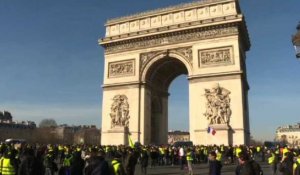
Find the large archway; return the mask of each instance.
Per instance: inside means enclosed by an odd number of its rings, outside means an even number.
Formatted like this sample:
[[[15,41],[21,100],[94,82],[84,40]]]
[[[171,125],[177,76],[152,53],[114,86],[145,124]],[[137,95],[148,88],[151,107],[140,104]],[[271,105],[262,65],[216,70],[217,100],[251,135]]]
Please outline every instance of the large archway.
[[[147,144],[151,143],[160,144],[167,142],[168,124],[168,100],[169,94],[168,90],[171,82],[178,76],[184,74],[188,76],[189,96],[189,128],[191,140],[196,144],[248,144],[250,135],[248,109],[248,88],[245,60],[246,56],[245,52],[249,49],[250,45],[246,26],[237,1],[233,0],[214,0],[210,1],[199,1],[131,16],[110,20],[106,23],[106,37],[98,41],[105,48],[105,62],[103,90],[102,117],[102,144],[128,144],[128,135],[131,135],[132,140]],[[212,135],[206,131],[213,130],[218,134]]]
[[[165,144],[167,140],[168,126],[168,111],[169,87],[172,81],[177,77],[182,74],[188,74],[188,71],[183,62],[176,58],[166,55],[158,60],[157,60],[146,70],[145,83],[151,94],[149,98],[151,102],[150,127],[150,143]]]

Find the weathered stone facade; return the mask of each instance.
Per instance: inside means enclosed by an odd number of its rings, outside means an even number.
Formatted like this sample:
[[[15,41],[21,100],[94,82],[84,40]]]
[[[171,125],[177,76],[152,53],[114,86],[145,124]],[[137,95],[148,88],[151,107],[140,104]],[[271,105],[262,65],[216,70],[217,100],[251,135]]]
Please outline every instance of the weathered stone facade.
[[[185,74],[189,81],[189,119],[190,139],[195,144],[215,144],[236,145],[249,143],[250,133],[248,110],[248,85],[245,61],[246,52],[251,48],[246,25],[237,0],[207,0],[194,2],[115,19],[107,21],[105,38],[99,39],[99,44],[105,48],[104,71],[102,115],[102,144],[128,144],[127,134],[131,134],[132,140],[147,144],[151,143],[164,144],[168,142],[168,105],[169,87],[172,81],[180,75]],[[126,96],[129,109],[122,113],[123,110],[112,110],[112,100],[119,95]],[[207,127],[213,127],[217,130],[218,136],[207,135]],[[129,111],[128,117],[125,124],[116,119],[124,114]],[[220,85],[216,93],[211,89],[214,84]],[[116,109],[123,109],[119,105]]]
[[[298,123],[294,125],[281,126],[276,129],[276,137],[275,139],[280,142],[283,142],[287,144],[292,147],[295,147],[300,146],[300,123]]]
[[[189,132],[179,131],[170,131],[172,132],[168,132],[168,144],[172,145],[173,144],[176,142],[181,141],[190,141],[190,136]]]

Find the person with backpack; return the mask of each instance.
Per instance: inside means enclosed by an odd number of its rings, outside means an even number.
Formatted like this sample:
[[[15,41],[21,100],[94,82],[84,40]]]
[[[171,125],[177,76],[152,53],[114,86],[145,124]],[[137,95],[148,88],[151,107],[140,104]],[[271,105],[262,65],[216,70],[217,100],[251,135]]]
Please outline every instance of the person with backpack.
[[[238,154],[238,158],[239,164],[236,169],[236,175],[263,175],[263,172],[259,164],[253,160],[251,160],[249,154],[246,152],[243,151]]]

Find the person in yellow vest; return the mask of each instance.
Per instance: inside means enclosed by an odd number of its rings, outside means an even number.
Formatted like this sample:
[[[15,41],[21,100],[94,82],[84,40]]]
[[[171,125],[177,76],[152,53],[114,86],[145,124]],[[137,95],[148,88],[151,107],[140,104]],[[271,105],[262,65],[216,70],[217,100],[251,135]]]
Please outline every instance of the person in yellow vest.
[[[299,153],[293,166],[293,175],[300,175],[300,153]]]
[[[187,148],[186,158],[188,167],[188,171],[189,175],[193,175],[193,169],[192,165],[193,159],[193,153],[191,149],[189,148]]]
[[[278,168],[278,169],[281,173],[283,175],[292,175],[293,173],[293,154],[291,152],[287,152],[283,155],[284,159],[280,161]]]
[[[70,150],[68,150],[65,155],[65,157],[63,161],[62,171],[65,172],[62,174],[66,175],[70,175],[71,174],[70,169],[73,157],[71,153],[70,154]]]
[[[112,173],[115,175],[126,175],[124,167],[121,160],[121,154],[117,152],[114,152],[112,155],[113,158],[111,162],[112,169]]]
[[[141,169],[141,174],[146,175],[147,173],[148,160],[149,158],[148,153],[146,148],[144,148],[140,150],[140,158],[139,156]]]
[[[277,171],[277,167],[278,159],[277,154],[276,156],[275,151],[271,150],[269,150],[267,151],[268,155],[268,164],[270,165],[270,169],[271,169],[273,175],[275,175]]]
[[[55,164],[55,159],[54,154],[52,149],[49,149],[45,157],[44,158],[44,162],[43,162],[45,169],[45,175],[54,175],[57,170],[58,172],[58,168],[56,162]]]
[[[235,156],[238,162],[238,160],[239,155],[242,151],[242,148],[240,147],[236,147],[235,150]]]
[[[203,150],[203,157],[204,163],[208,163],[208,147],[204,147]]]
[[[15,156],[10,150],[6,150],[3,156],[1,157],[0,162],[0,174],[3,175],[16,175],[18,171],[18,164],[16,159],[14,158]]]
[[[216,151],[211,151],[209,155],[209,173],[207,174],[212,175],[221,175],[221,170],[222,166],[221,162],[216,159],[217,155],[215,152]]]
[[[262,155],[262,151],[261,146],[256,146],[256,148],[254,152],[254,160],[258,161],[260,159]]]
[[[220,161],[221,163],[222,161],[222,157],[223,159],[222,154],[218,148],[215,152],[216,152],[216,160]]]
[[[287,146],[285,146],[282,150],[282,160],[286,159],[285,158],[285,157],[289,151],[289,150]]]
[[[165,155],[164,148],[165,147],[161,146],[159,148],[159,163],[158,161],[159,166],[164,165],[164,159]]]

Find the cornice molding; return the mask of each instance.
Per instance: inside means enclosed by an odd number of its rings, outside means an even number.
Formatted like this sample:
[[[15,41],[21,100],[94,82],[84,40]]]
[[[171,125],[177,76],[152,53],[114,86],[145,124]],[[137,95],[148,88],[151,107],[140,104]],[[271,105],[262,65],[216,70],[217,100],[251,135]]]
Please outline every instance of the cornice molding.
[[[105,54],[110,54],[124,52],[128,52],[128,51],[141,49],[161,46],[188,42],[200,40],[217,38],[222,37],[230,36],[239,34],[239,29],[234,22],[230,24],[215,26],[208,26],[210,27],[192,29],[181,31],[160,34],[144,37],[111,43],[103,44],[102,45],[105,49]]]

